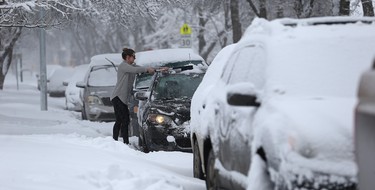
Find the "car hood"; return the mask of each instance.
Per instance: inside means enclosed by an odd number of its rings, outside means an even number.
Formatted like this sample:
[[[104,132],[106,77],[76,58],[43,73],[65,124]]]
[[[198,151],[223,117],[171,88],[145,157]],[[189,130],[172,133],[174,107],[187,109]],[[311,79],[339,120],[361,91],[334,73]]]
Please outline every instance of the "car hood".
[[[180,125],[186,122],[186,121],[190,121],[190,111],[191,99],[174,99],[172,100],[167,100],[153,101],[150,105],[150,112],[153,113],[162,114],[168,116],[178,125]]]
[[[328,98],[311,98],[275,99],[268,102],[265,106],[267,115],[263,115],[269,120],[268,123],[268,132],[272,134],[272,139],[278,139],[273,143],[283,144],[290,148],[284,148],[282,154],[288,154],[284,156],[293,162],[309,167],[313,170],[325,171],[332,173],[343,173],[347,175],[354,175],[356,171],[354,160],[353,129],[353,112],[356,101],[354,98]],[[290,156],[294,154],[299,156]],[[299,160],[297,157],[303,158]]]

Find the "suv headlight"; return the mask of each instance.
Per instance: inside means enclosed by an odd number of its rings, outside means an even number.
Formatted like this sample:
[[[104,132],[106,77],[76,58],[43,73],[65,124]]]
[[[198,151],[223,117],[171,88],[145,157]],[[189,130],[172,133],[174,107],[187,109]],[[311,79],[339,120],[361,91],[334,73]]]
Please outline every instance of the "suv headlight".
[[[87,102],[91,105],[102,105],[103,104],[100,98],[96,96],[88,96],[87,98]]]
[[[148,117],[148,121],[149,121],[154,124],[164,125],[167,124],[171,124],[172,120],[170,117],[164,115],[156,114],[149,114]]]

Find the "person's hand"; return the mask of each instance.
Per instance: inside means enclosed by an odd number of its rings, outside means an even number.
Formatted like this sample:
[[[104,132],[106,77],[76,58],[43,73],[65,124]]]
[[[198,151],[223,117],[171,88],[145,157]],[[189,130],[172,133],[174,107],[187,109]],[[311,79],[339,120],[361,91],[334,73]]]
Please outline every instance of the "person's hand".
[[[155,69],[150,67],[148,69],[147,67],[147,72],[151,74],[153,74],[155,71]]]

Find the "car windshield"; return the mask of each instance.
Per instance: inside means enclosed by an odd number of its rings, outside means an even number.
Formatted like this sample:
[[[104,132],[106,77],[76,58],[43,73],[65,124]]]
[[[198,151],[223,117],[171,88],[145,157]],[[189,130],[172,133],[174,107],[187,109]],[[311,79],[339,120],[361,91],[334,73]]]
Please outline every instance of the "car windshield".
[[[138,74],[135,80],[135,89],[146,89],[150,87],[152,80],[152,76],[154,75],[145,73],[143,74]],[[193,60],[191,61],[185,61],[173,62],[162,64],[163,67],[167,67],[171,68],[176,67],[180,67],[188,65],[203,65],[203,62],[200,60]]]
[[[158,80],[153,93],[155,100],[160,100],[183,99],[190,99],[193,95],[198,86],[202,80],[204,73],[199,73],[201,74],[188,74],[190,75],[182,74],[171,74],[160,77]]]
[[[88,78],[88,85],[91,86],[98,86],[96,87],[103,86],[115,86],[117,79],[117,73],[115,69],[112,65],[105,65],[101,66],[94,66],[91,71]]]

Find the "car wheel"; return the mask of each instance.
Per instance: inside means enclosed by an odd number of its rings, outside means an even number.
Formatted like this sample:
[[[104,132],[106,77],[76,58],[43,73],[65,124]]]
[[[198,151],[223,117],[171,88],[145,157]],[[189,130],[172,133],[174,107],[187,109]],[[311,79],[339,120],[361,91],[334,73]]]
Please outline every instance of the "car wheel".
[[[83,103],[81,114],[82,120],[87,120],[87,117],[85,109],[85,105]]]
[[[141,130],[139,136],[138,141],[139,139],[139,147],[141,147],[142,151],[145,153],[149,153],[149,148],[147,144],[145,139],[144,132],[145,131]]]
[[[195,178],[204,179],[204,175],[202,169],[202,160],[201,162],[199,147],[197,141],[194,141],[193,162],[193,166],[194,166],[193,170],[194,176]]]
[[[215,190],[219,189],[218,186],[218,181],[217,177],[218,173],[215,168],[215,158],[213,150],[211,149],[209,153],[206,169],[206,186],[207,190]]]

